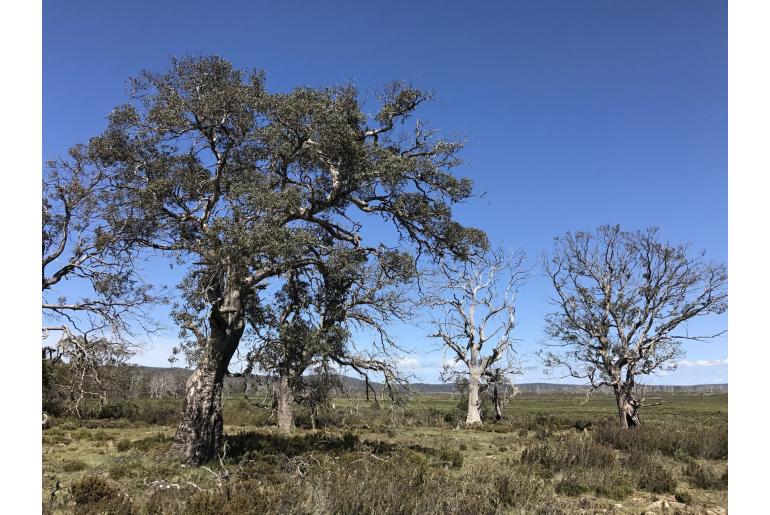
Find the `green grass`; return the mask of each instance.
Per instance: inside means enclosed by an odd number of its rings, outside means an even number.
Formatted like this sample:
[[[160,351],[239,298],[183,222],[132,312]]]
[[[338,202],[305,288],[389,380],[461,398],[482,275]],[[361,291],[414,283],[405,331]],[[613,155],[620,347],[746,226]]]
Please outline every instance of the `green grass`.
[[[57,419],[43,435],[43,502],[47,513],[99,512],[152,513],[370,513],[571,513],[578,510],[639,513],[656,500],[665,499],[683,512],[697,513],[727,504],[727,395],[672,395],[653,400],[664,404],[642,411],[643,428],[632,431],[616,431],[612,398],[562,395],[519,395],[506,407],[504,421],[466,429],[457,423],[463,418],[457,398],[447,395],[415,396],[406,408],[393,410],[385,401],[378,408],[362,399],[335,398],[334,407],[319,414],[319,431],[300,428],[292,436],[281,436],[269,422],[270,412],[248,405],[242,398],[226,398],[225,413],[228,453],[224,461],[230,477],[222,482],[219,463],[208,464],[208,469],[187,467],[166,457],[181,401],[140,400],[128,411],[131,417],[77,421]],[[73,491],[83,499],[95,499],[92,507],[74,503]],[[51,494],[58,480],[61,486],[52,499]]]

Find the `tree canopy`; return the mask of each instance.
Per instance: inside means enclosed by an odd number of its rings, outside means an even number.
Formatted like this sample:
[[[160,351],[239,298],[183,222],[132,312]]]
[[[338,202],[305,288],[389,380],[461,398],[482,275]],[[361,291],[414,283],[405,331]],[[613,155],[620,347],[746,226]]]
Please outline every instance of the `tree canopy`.
[[[237,69],[224,59],[214,56],[172,59],[170,69],[162,73],[144,72],[131,81],[131,101],[112,110],[106,131],[91,140],[84,153],[91,164],[106,171],[120,197],[114,203],[138,245],[170,254],[186,265],[188,272],[181,284],[182,299],[173,310],[190,357],[198,364],[200,373],[190,381],[198,389],[217,391],[199,398],[188,391],[185,420],[190,419],[186,431],[199,441],[200,426],[212,426],[211,434],[221,433],[216,403],[226,369],[246,329],[245,315],[268,280],[310,267],[320,270],[325,259],[340,249],[352,249],[374,258],[395,251],[415,261],[420,255],[468,257],[488,245],[483,231],[463,226],[453,218],[451,206],[472,196],[471,180],[453,175],[463,143],[444,139],[419,120],[406,126],[420,105],[432,98],[430,94],[400,82],[387,86],[378,97],[374,116],[367,115],[356,87],[298,88],[285,94],[268,92],[263,71]],[[397,249],[386,248],[381,241],[369,241],[362,229],[367,218],[378,217],[396,229],[401,241]],[[210,457],[214,444],[201,451],[183,451],[202,459]]]
[[[637,410],[643,403],[635,394],[638,377],[675,368],[684,341],[707,339],[716,335],[689,334],[684,327],[687,321],[704,315],[722,313],[727,309],[726,272],[724,265],[706,262],[703,253],[692,253],[687,245],[662,242],[657,228],[635,231],[624,231],[618,226],[601,226],[594,232],[569,233],[555,240],[554,250],[545,268],[556,293],[553,303],[557,309],[546,318],[547,331],[557,348],[546,354],[546,364],[566,369],[572,377],[588,380],[594,388],[606,386],[615,390],[624,426],[639,424]]]

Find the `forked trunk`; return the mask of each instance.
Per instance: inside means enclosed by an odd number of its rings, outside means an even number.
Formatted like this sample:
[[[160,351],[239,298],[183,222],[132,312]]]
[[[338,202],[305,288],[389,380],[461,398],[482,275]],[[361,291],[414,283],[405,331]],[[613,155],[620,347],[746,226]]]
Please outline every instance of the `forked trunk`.
[[[480,399],[479,392],[480,374],[479,374],[471,370],[468,386],[468,403],[466,421],[465,420],[466,425],[478,424],[482,423],[480,412]]]
[[[278,428],[282,431],[287,433],[293,431],[294,427],[294,418],[293,407],[294,401],[290,383],[290,379],[288,375],[282,374],[276,386],[276,407]]]
[[[615,393],[621,427],[626,428],[631,428],[640,426],[641,424],[638,412],[639,404],[632,396],[621,391],[616,391]]]
[[[182,411],[182,419],[178,426],[170,452],[193,464],[198,465],[213,459],[223,448],[223,404],[222,400],[223,382],[230,361],[238,345],[244,329],[244,315],[239,291],[232,291],[222,296],[221,302],[213,306],[209,318],[210,336],[205,343],[197,369],[188,380],[186,386],[186,395]]]

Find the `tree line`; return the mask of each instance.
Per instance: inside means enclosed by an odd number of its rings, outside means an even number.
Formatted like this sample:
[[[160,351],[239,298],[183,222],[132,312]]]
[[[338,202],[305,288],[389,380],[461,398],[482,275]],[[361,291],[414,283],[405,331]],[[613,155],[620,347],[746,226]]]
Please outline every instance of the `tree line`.
[[[432,335],[450,354],[441,378],[462,384],[467,392],[467,424],[481,423],[481,396],[490,397],[497,418],[516,390],[512,378],[519,370],[515,352],[516,292],[534,271],[520,251],[510,252],[490,243],[482,229],[461,225],[451,208],[476,196],[470,179],[455,174],[463,142],[446,138],[415,116],[433,94],[400,82],[384,86],[369,106],[355,87],[298,88],[286,93],[269,92],[262,71],[238,69],[220,56],[174,58],[165,72],[145,71],[129,81],[129,99],[109,114],[106,130],[47,164],[43,174],[42,274],[44,367],[66,362],[71,372],[70,396],[81,402],[85,395],[106,392],[104,372],[129,359],[137,336],[158,330],[148,311],[156,303],[168,303],[182,343],[173,350],[195,369],[185,385],[182,415],[170,452],[198,464],[215,457],[223,449],[223,391],[225,378],[265,371],[276,377],[275,400],[280,428],[292,430],[294,404],[327,396],[341,367],[359,373],[369,394],[378,395],[371,384],[378,379],[394,403],[403,402],[411,377],[398,363],[403,351],[390,328],[428,317]],[[716,336],[688,334],[685,323],[695,318],[727,310],[726,269],[685,245],[665,242],[657,229],[627,230],[609,224],[590,232],[567,233],[557,239],[542,267],[553,285],[553,311],[545,320],[550,345],[540,353],[546,364],[588,382],[592,388],[613,390],[622,427],[640,425],[639,377],[675,366],[684,342]],[[185,275],[172,291],[148,284],[142,267],[161,260],[181,268]],[[65,284],[82,295],[70,299],[58,293]],[[357,346],[354,335],[371,334],[371,345]]]

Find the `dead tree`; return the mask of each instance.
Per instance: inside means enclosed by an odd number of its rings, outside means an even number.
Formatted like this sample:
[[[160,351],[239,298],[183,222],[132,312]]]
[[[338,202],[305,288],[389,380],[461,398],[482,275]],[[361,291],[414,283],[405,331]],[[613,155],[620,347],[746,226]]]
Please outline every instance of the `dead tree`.
[[[494,388],[505,382],[509,382],[512,375],[519,372],[519,367],[515,364],[512,332],[515,326],[515,295],[529,273],[523,268],[524,254],[520,252],[509,254],[500,248],[465,262],[441,262],[431,288],[432,292],[426,298],[426,303],[436,314],[431,322],[435,330],[430,336],[440,340],[445,348],[453,355],[453,360],[445,364],[442,374],[443,381],[462,379],[467,382],[468,404],[466,424],[476,424],[482,421],[480,412],[481,394],[490,385]],[[502,391],[498,388],[498,409],[502,410]],[[490,353],[483,354],[488,348]]]
[[[557,294],[552,300],[557,309],[546,318],[551,350],[542,352],[547,367],[566,369],[569,376],[588,380],[593,390],[610,387],[615,395],[621,425],[625,428],[640,425],[639,410],[645,402],[637,391],[638,377],[676,368],[676,360],[683,355],[682,342],[707,340],[719,335],[693,335],[682,329],[686,322],[705,315],[722,313],[727,310],[726,271],[724,265],[705,262],[703,252],[692,255],[687,245],[675,245],[662,241],[656,228],[637,231],[622,231],[619,226],[600,226],[595,233],[579,232],[556,239],[554,251],[546,265],[546,272]]]

